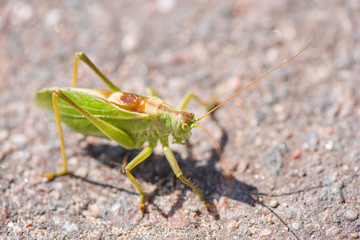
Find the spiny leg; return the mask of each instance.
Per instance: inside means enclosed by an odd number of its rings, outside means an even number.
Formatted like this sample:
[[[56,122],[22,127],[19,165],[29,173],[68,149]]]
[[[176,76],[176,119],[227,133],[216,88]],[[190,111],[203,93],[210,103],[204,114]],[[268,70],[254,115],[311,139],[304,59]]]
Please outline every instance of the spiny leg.
[[[184,110],[187,106],[190,100],[193,99],[197,102],[207,110],[211,110],[216,105],[215,101],[213,101],[208,104],[204,102],[196,95],[191,92],[188,92],[183,99],[177,107],[178,110]]]
[[[138,204],[139,209],[143,212],[145,211],[145,207],[144,202],[145,194],[143,190],[135,178],[130,172],[131,170],[150,156],[154,148],[154,146],[150,145],[142,150],[125,168],[125,172],[131,181],[135,186],[139,192],[140,194],[140,200]]]
[[[167,139],[165,139],[161,140],[161,141],[164,153],[167,159],[170,164],[172,169],[176,176],[178,178],[186,185],[190,187],[199,197],[202,202],[204,203],[206,208],[208,209],[209,207],[209,205],[205,199],[204,195],[202,193],[196,186],[183,176],[183,174],[172,151],[169,148]]]
[[[57,98],[58,96],[55,91],[52,95],[53,106],[56,120],[59,137],[60,143],[61,153],[63,165],[63,169],[61,170],[50,173],[44,173],[39,175],[47,177],[48,180],[51,180],[58,176],[64,175],[69,173],[67,169],[67,162],[63,137],[61,124],[61,120],[59,110]]]
[[[81,60],[89,66],[104,82],[112,91],[120,91],[120,89],[113,84],[91,61],[86,55],[86,54],[82,52],[79,52],[75,54],[74,59],[73,71],[72,84],[71,86],[75,88],[76,86],[77,88],[77,76],[78,64],[79,60]]]

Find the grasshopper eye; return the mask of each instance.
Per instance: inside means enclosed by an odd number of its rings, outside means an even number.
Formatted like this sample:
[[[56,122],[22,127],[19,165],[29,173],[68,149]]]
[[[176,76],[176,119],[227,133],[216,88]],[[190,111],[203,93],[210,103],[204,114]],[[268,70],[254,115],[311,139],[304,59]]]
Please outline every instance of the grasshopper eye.
[[[186,123],[183,123],[181,126],[181,127],[183,130],[187,130],[189,127],[190,126]]]

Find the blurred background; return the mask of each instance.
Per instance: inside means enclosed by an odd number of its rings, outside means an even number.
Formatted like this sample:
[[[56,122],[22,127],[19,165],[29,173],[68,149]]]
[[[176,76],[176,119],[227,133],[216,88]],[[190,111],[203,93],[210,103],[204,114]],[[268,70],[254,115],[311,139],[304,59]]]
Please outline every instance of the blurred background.
[[[359,41],[360,3],[356,0],[336,1],[252,0],[198,1],[158,0],[114,1],[10,1],[0,1],[0,238],[48,239],[52,238],[195,239],[234,239],[243,238],[292,239],[359,238],[360,226],[359,214],[360,208],[359,172],[360,156],[360,73],[359,69],[360,49]],[[144,94],[146,87],[151,86],[163,100],[175,107],[187,92],[192,91],[205,101],[224,101],[238,90],[297,53],[309,42],[316,30],[318,35],[310,47],[292,62],[262,80],[216,111],[213,118],[207,117],[199,123],[210,131],[223,148],[221,160],[215,153],[210,140],[204,133],[195,129],[187,146],[171,146],[185,175],[204,191],[206,197],[214,206],[213,212],[208,212],[195,194],[176,179],[160,149],[132,172],[149,195],[148,212],[144,217],[136,206],[139,197],[134,187],[120,169],[125,156],[134,157],[138,151],[129,152],[109,141],[82,136],[64,127],[64,136],[69,164],[75,173],[49,182],[35,175],[47,171],[52,171],[61,167],[60,145],[53,116],[36,107],[32,100],[38,89],[50,87],[70,87],[74,53],[83,50],[103,72],[123,91]],[[78,86],[86,88],[107,89],[85,64],[80,63]],[[207,112],[194,102],[188,107],[198,118]]]

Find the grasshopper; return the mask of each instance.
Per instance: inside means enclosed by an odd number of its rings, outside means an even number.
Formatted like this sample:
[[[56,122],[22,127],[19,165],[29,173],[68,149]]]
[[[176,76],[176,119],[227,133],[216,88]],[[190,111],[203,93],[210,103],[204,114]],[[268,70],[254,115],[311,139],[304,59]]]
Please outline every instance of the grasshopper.
[[[184,144],[191,134],[191,130],[196,127],[204,128],[196,124],[202,119],[246,89],[268,75],[286,64],[295,58],[310,46],[316,35],[315,31],[310,42],[295,55],[252,82],[201,117],[196,119],[193,113],[184,110],[192,98],[206,106],[194,93],[188,93],[176,108],[170,106],[156,96],[144,96],[136,94],[123,92],[108,79],[92,62],[83,52],[75,53],[72,81],[72,88],[48,88],[40,90],[36,95],[35,100],[39,106],[54,112],[58,129],[63,166],[61,170],[50,173],[40,174],[50,180],[61,175],[69,174],[61,125],[61,120],[71,129],[84,135],[110,139],[127,149],[141,149],[145,143],[149,144],[133,159],[125,167],[125,172],[140,194],[139,208],[144,212],[145,208],[145,193],[130,171],[150,156],[158,142],[161,143],[164,154],[177,178],[193,190],[204,204],[206,208],[210,207],[201,191],[189,180],[185,178],[169,146],[169,139],[171,135],[174,143]],[[100,90],[77,88],[77,71],[79,59],[87,64],[111,90]],[[220,148],[215,142],[215,146],[220,156]]]

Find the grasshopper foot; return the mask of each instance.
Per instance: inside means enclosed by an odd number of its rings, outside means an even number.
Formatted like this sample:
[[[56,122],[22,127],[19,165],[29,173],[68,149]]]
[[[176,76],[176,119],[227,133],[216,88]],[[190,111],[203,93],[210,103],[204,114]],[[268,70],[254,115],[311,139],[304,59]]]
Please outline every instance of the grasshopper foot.
[[[36,175],[39,177],[45,177],[50,181],[59,176],[71,174],[72,172],[65,169],[58,171],[50,173],[50,172],[39,174]]]
[[[219,219],[219,214],[217,210],[215,205],[213,203],[209,203],[205,202],[205,207],[210,214],[216,218],[214,219]]]
[[[144,215],[146,211],[146,207],[144,203],[140,202],[139,201],[138,206],[139,208],[143,214]]]
[[[212,203],[204,202],[204,205],[206,209],[210,212],[212,212],[212,210],[214,207],[214,205]]]

